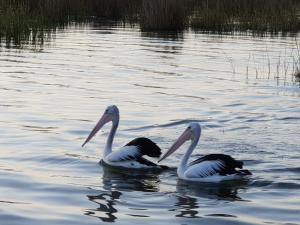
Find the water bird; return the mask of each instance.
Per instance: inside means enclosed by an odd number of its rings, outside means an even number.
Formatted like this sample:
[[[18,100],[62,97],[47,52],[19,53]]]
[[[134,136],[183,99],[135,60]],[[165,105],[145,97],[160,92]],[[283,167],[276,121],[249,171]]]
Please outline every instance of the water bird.
[[[229,155],[221,154],[212,154],[206,155],[195,160],[189,163],[187,163],[193,151],[197,145],[200,138],[201,132],[201,128],[200,123],[192,122],[170,148],[158,161],[159,162],[166,158],[177,150],[182,145],[187,141],[191,139],[191,143],[188,148],[186,152],[183,156],[179,166],[177,170],[178,177],[183,180],[193,181],[208,182],[220,182],[218,181],[240,178],[246,175],[251,175],[251,172],[247,170],[243,170],[243,162],[236,160]]]
[[[112,150],[112,146],[115,134],[119,124],[119,111],[118,106],[112,105],[107,107],[102,116],[85,141],[82,145],[82,147],[91,140],[102,127],[107,123],[112,122],[111,130],[108,136],[104,150],[104,155],[101,161],[104,165],[110,166],[116,168],[151,170],[152,171],[165,169],[168,167],[159,165],[145,158],[144,156],[153,157],[159,158],[161,154],[161,149],[154,142],[149,139],[144,137],[140,137],[133,140],[118,150],[113,152]]]

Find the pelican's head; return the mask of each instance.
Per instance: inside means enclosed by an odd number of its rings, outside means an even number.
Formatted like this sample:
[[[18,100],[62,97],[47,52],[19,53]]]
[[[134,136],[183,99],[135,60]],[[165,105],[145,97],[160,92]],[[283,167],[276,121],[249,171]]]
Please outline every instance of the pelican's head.
[[[119,117],[119,110],[117,106],[115,105],[111,105],[109,106],[108,106],[104,112],[103,116],[106,115],[110,116],[112,118],[112,122],[113,121]]]
[[[85,141],[82,145],[82,147],[93,138],[94,135],[107,123],[112,121],[114,124],[118,125],[119,117],[119,110],[117,106],[113,105],[107,107],[102,116],[94,128],[89,135]]]
[[[201,134],[201,127],[199,123],[195,122],[191,122],[184,132],[181,135],[174,143],[170,148],[158,161],[159,162],[166,158],[174,152],[187,141],[190,140],[197,144]]]

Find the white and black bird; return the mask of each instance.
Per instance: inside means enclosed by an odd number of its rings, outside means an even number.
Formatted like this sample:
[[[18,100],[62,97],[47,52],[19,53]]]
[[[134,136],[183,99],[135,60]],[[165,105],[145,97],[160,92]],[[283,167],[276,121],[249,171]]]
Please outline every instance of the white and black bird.
[[[201,133],[201,127],[199,123],[192,122],[194,123],[190,123],[188,127],[177,140],[164,155],[160,158],[159,162],[166,158],[178,149],[182,145],[187,141],[191,139],[191,143],[185,154],[183,156],[180,164],[177,170],[178,177],[184,180],[210,182],[218,182],[223,180],[227,180],[239,178],[246,175],[251,175],[251,172],[247,170],[242,170],[243,166],[243,162],[236,160],[229,155],[219,154],[209,154],[189,163],[188,161],[199,140]]]
[[[94,135],[107,123],[112,122],[112,126],[110,132],[108,136],[104,150],[104,155],[102,161],[105,165],[107,165],[118,168],[134,169],[149,170],[162,170],[168,167],[158,165],[142,156],[155,157],[159,158],[161,154],[161,149],[154,142],[147,138],[142,137],[134,139],[124,146],[117,151],[112,152],[112,146],[114,138],[119,122],[119,110],[117,106],[113,105],[107,107],[104,113],[98,122],[85,141],[82,145],[82,147],[93,138]]]

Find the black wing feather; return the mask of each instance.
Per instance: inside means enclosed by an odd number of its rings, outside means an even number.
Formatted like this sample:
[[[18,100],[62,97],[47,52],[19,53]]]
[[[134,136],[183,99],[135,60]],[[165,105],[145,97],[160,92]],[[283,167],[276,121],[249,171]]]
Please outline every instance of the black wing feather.
[[[230,156],[229,155],[219,154],[211,154],[204,156],[197,159],[188,164],[191,166],[206,161],[218,161],[222,162],[223,166],[219,169],[221,170],[215,171],[217,172],[221,175],[235,174],[239,172],[235,169],[237,168],[242,169],[243,167],[243,162],[241,161],[236,160]],[[248,170],[247,173],[249,173],[251,174]],[[243,170],[241,171],[245,171],[247,170]]]
[[[161,154],[161,150],[154,142],[149,139],[142,137],[133,140],[124,146],[133,147],[131,151],[131,149],[124,149],[124,153],[121,149],[120,151],[112,152],[109,157],[110,157],[109,160],[114,161],[128,161],[133,160],[145,165],[150,166],[157,166],[156,164],[142,157],[146,155],[150,157],[159,157]]]
[[[161,153],[161,149],[157,146],[158,145],[149,139],[144,137],[139,137],[141,138],[137,138],[129,142],[126,146],[134,146],[138,147],[140,154],[140,156],[145,155],[149,156],[150,157],[160,157]]]

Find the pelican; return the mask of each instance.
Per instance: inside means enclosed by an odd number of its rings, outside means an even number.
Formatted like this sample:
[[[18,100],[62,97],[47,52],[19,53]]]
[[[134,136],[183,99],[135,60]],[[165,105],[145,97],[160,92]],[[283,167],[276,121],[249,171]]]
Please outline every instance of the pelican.
[[[158,165],[142,156],[155,157],[159,158],[161,154],[161,149],[154,142],[147,138],[142,137],[134,139],[117,151],[112,152],[112,146],[114,138],[119,122],[119,110],[117,106],[113,105],[107,107],[102,116],[85,141],[82,145],[82,147],[91,140],[102,127],[107,123],[112,122],[112,126],[105,145],[103,159],[100,161],[105,165],[117,168],[133,169],[154,170],[159,170],[164,169],[167,167]]]
[[[159,162],[166,158],[178,149],[182,145],[187,141],[191,139],[191,143],[186,152],[183,156],[180,164],[177,170],[177,172],[179,179],[191,181],[210,182],[220,182],[218,181],[240,178],[245,175],[252,175],[248,170],[242,170],[243,162],[236,160],[229,155],[219,154],[210,154],[199,158],[192,162],[188,163],[188,159],[189,159],[199,140],[201,133],[201,127],[199,123],[194,122],[189,124],[187,128],[178,139],[170,148],[159,160]],[[239,168],[240,170],[235,169]]]

